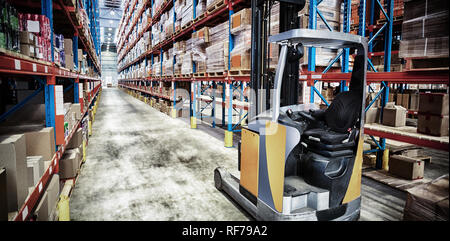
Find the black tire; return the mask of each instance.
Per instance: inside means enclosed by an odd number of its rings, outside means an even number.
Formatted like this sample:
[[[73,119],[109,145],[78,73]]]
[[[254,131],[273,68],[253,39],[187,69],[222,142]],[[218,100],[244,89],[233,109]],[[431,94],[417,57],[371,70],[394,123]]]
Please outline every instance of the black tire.
[[[214,180],[215,186],[218,190],[222,190],[222,177],[220,172],[219,167],[214,170]]]

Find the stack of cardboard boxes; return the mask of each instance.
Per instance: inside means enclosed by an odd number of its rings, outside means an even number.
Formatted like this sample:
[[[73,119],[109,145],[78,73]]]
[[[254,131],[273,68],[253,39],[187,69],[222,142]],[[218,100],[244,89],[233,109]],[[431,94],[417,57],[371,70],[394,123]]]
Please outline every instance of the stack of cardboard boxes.
[[[11,220],[22,206],[27,197],[31,192],[37,186],[45,170],[47,170],[55,153],[55,141],[53,128],[43,128],[36,125],[25,125],[21,126],[14,126],[2,127],[0,130],[0,168],[5,168],[6,178],[6,192],[1,194],[7,196],[8,209],[7,210],[10,215],[9,219]],[[45,192],[50,192],[50,190],[57,190],[48,198],[41,198],[41,208],[36,210],[37,214],[45,209],[45,213],[50,214],[54,213],[59,190],[59,177],[56,177],[57,181],[51,181]],[[37,220],[49,220],[50,216],[39,214]],[[5,220],[3,215],[0,219]],[[58,175],[53,175],[54,178]]]
[[[437,136],[448,136],[449,132],[449,101],[448,94],[438,93],[421,93],[419,99],[418,123],[417,131],[425,134]]]
[[[231,16],[230,29],[230,33],[234,35],[234,47],[230,54],[230,70],[250,70],[251,62],[251,57],[250,53],[251,47],[251,15],[252,13],[250,8],[245,8]],[[229,62],[226,59],[225,63]]]

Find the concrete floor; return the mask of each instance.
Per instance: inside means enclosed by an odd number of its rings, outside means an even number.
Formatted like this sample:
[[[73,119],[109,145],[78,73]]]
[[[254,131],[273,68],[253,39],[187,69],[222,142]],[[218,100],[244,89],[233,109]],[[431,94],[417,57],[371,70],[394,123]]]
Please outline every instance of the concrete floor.
[[[237,148],[223,148],[223,130],[198,123],[198,130],[190,129],[187,119],[173,119],[115,88],[105,88],[99,105],[87,151],[87,160],[84,165],[70,201],[71,219],[76,220],[244,220],[252,219],[222,193],[215,189],[213,179],[213,170],[218,166],[222,166],[238,177],[237,164]],[[401,220],[406,197],[405,193],[364,177],[362,177],[362,208],[360,220]]]
[[[72,195],[70,206],[72,220],[236,220],[249,220],[247,216],[214,187],[213,170],[219,165],[231,170],[236,170],[237,149],[223,147],[223,142],[199,130],[190,129],[187,123],[181,120],[173,119],[117,89],[104,89],[93,127],[93,134],[89,140],[86,163],[82,167],[81,174]]]

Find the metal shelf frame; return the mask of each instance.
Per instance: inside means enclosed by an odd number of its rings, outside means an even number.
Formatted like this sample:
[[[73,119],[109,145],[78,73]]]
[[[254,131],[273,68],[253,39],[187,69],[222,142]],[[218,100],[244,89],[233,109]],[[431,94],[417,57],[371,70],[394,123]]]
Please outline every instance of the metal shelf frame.
[[[25,221],[30,219],[31,215],[42,195],[47,185],[53,174],[58,173],[59,167],[59,161],[64,153],[67,146],[82,120],[77,123],[69,135],[64,136],[64,116],[56,112],[56,96],[58,91],[65,92],[72,90],[74,95],[73,103],[80,103],[82,116],[84,116],[88,113],[88,109],[84,109],[83,85],[85,86],[87,95],[85,99],[89,102],[88,107],[90,107],[96,100],[101,88],[101,79],[89,77],[67,69],[56,66],[55,63],[33,59],[24,55],[6,50],[0,50],[0,76],[28,76],[30,80],[36,81],[40,85],[32,94],[16,105],[11,110],[0,115],[0,121],[3,121],[16,111],[23,107],[36,95],[44,91],[45,116],[46,126],[54,129],[55,136],[56,152],[51,161],[51,164],[45,172],[32,192],[27,198],[15,217],[13,221]],[[66,16],[73,27],[74,35],[73,41],[74,49],[78,49],[78,41],[80,26],[76,25],[71,17],[71,12],[75,10],[75,6],[67,6],[60,0],[56,1],[48,0],[41,0],[41,13],[50,19],[51,31],[52,59],[54,51],[53,40],[53,17],[54,5],[59,10],[64,11]],[[88,0],[94,15],[98,8],[98,4],[97,0]],[[58,85],[58,79],[70,80],[69,86],[63,91],[63,85]],[[91,52],[85,38],[80,40],[89,54]],[[78,63],[77,51],[74,51],[74,62]],[[92,21],[97,17],[93,15]],[[93,30],[98,31],[94,25]]]
[[[367,72],[367,84],[376,83],[381,84],[381,89],[376,96],[366,108],[366,112],[376,100],[381,99],[381,103],[380,120],[383,116],[383,109],[388,101],[390,84],[449,84],[448,71],[418,72],[391,72],[391,58],[393,53],[392,48],[394,16],[394,0],[385,0],[386,8],[381,4],[379,0],[371,0],[369,9],[366,0],[360,0],[360,4],[358,10],[359,19],[358,28],[358,35],[368,37],[369,56],[368,61],[369,70],[374,72]],[[340,83],[340,91],[344,91],[348,90],[347,84],[346,80],[350,80],[349,65],[349,49],[343,49],[329,64],[322,72],[315,72],[315,48],[309,48],[308,63],[308,71],[300,74],[300,81],[307,81],[308,86],[310,86],[310,102],[314,104],[314,96],[318,95],[327,106],[327,101],[315,87],[315,84],[319,81]],[[365,151],[365,153],[377,153],[376,168],[382,168],[382,160],[383,154],[386,149],[386,138],[393,139],[413,144],[417,144],[429,147],[448,151],[448,148],[443,148],[435,143],[395,134],[389,133],[381,133],[380,131],[364,130],[376,142],[377,149]],[[322,0],[310,0],[310,13],[308,29],[316,29],[318,17],[322,20],[331,32],[332,30],[318,8]],[[343,32],[350,33],[351,5],[351,0],[343,0],[344,9],[343,28]],[[369,58],[376,55],[384,55],[384,72],[378,72],[373,65]],[[372,53],[373,47],[379,36],[383,36],[384,52],[380,53]],[[385,23],[379,24],[374,22],[374,16],[376,8],[380,8],[382,13],[386,19]],[[341,73],[327,73],[333,64],[340,59],[341,62]],[[368,84],[368,91],[373,93],[373,89]],[[366,25],[366,17],[369,13],[369,23]],[[375,140],[374,135],[380,137],[378,141]],[[396,20],[397,25],[400,22]]]

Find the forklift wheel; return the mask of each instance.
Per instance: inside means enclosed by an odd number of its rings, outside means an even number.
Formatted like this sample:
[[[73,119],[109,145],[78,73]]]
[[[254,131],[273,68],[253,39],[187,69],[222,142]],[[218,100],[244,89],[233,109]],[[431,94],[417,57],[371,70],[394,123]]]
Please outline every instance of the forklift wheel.
[[[215,186],[218,190],[222,190],[222,177],[221,173],[219,169],[221,168],[219,167],[217,167],[214,171],[214,178]]]

